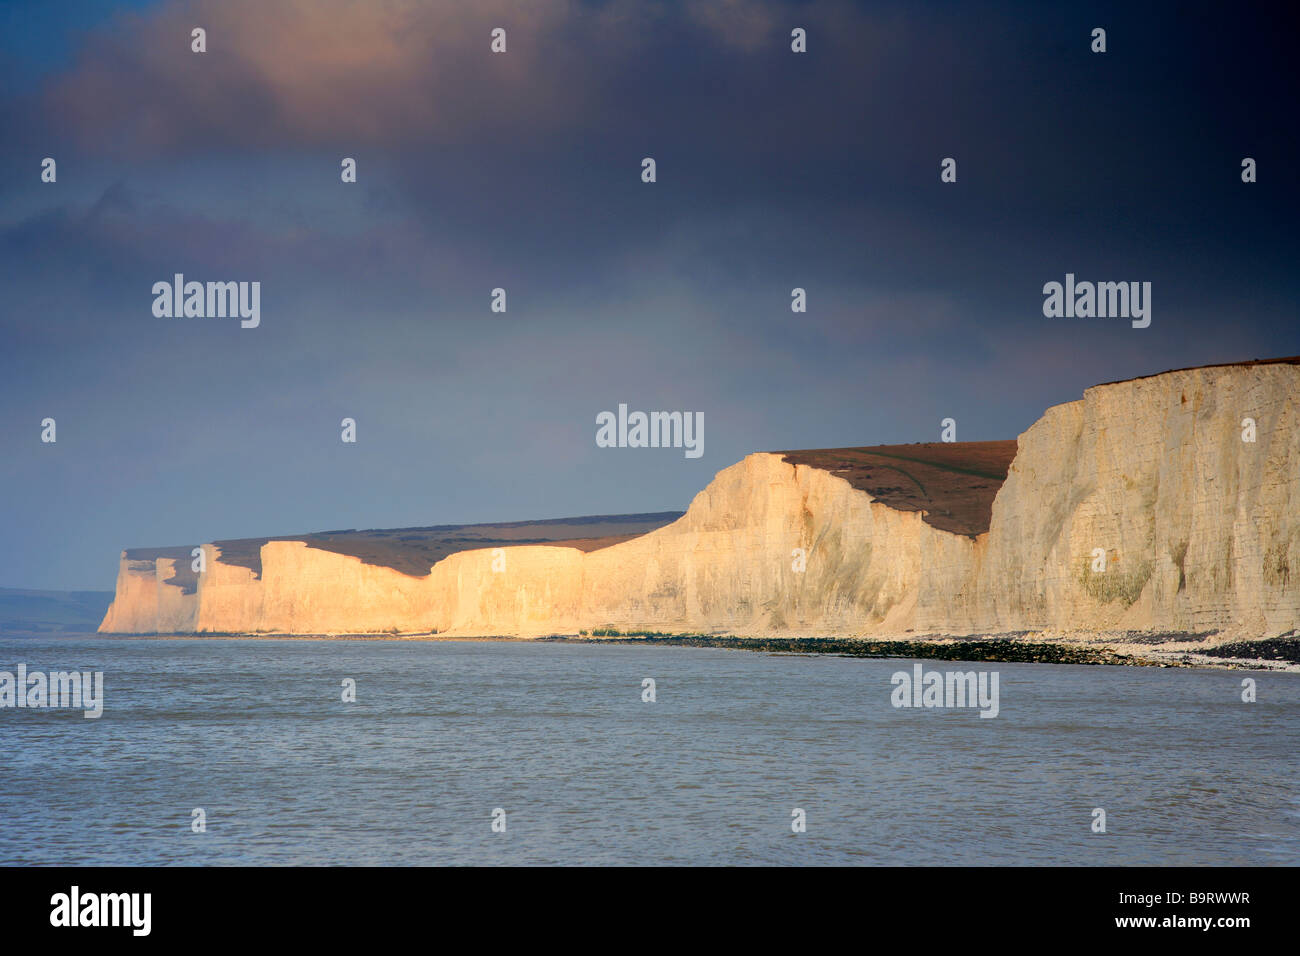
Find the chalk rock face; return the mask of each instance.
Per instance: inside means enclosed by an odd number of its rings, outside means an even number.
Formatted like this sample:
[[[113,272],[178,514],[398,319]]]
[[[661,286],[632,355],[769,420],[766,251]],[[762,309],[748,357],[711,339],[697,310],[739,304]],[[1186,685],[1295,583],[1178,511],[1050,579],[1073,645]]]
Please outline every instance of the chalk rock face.
[[[187,593],[180,587],[165,583],[175,575],[177,558],[163,557],[146,559],[132,558],[124,550],[121,555],[114,600],[99,628],[102,633],[187,633],[195,630],[199,603],[197,593]]]
[[[1300,582],[1291,575],[1300,565],[1300,366],[1278,364],[1192,369],[1090,388],[1081,401],[1053,407],[1019,439],[1019,450],[995,502],[972,622],[982,628],[1165,628],[1178,631],[1238,629],[1259,635],[1285,632],[1300,623]],[[1255,422],[1254,442],[1243,441],[1245,418]],[[1092,571],[1096,549],[1105,553],[1105,571]]]
[[[738,633],[855,633],[910,616],[909,607],[923,581],[923,557],[940,536],[963,540],[925,525],[919,512],[906,513],[887,508],[828,472],[787,462],[778,454],[755,454],[720,472],[677,522],[629,542],[586,555],[581,608],[586,627],[671,631]]]
[[[174,558],[122,559],[116,598],[101,632],[440,633],[455,635],[541,636],[596,629],[759,636],[962,634],[1033,630],[1163,629],[1182,632],[1221,631],[1262,638],[1300,627],[1300,591],[1291,569],[1300,567],[1300,365],[1274,364],[1194,369],[1090,388],[1081,400],[1053,407],[1025,433],[992,506],[987,532],[972,536],[935,528],[921,511],[896,510],[823,468],[793,463],[780,454],[754,454],[720,472],[681,518],[645,534],[598,549],[532,544],[452,552],[421,577],[295,541],[268,541],[260,550],[260,571],[221,561],[220,548],[205,544],[206,568],[193,595],[170,583]]]
[[[219,558],[209,562],[208,580],[199,581],[200,610],[198,628],[202,631],[310,633],[366,633],[390,630],[428,630],[427,581],[386,568],[366,564],[357,558],[309,547],[301,542],[271,541],[261,547],[261,578],[248,568],[223,564]]]

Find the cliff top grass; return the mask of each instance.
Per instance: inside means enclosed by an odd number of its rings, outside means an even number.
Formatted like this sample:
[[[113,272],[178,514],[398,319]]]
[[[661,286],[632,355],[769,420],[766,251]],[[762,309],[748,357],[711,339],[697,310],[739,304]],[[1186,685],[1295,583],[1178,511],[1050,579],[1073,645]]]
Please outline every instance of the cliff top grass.
[[[924,511],[923,521],[941,530],[973,537],[988,531],[993,500],[1005,479],[1017,449],[1016,439],[1000,441],[905,444],[779,452],[789,463],[813,467],[835,474],[889,507],[902,511]]]
[[[571,547],[584,551],[594,551],[645,534],[680,518],[681,511],[607,516],[593,516],[491,524],[453,525],[391,529],[341,530],[215,541],[223,564],[240,566],[261,574],[261,546],[272,541],[304,542],[310,547],[358,558],[368,565],[387,567],[410,576],[425,577],[431,566],[456,551],[536,544]],[[182,588],[183,593],[195,593],[198,576],[192,572],[191,546],[176,547],[128,549],[127,560],[148,562],[165,556],[176,560],[175,572],[164,582]]]
[[[134,548],[125,550],[125,558],[130,562],[144,562],[148,567],[140,570],[154,571],[154,561],[160,558],[170,558],[174,561],[172,573],[163,582],[181,588],[183,594],[193,594],[197,592],[198,574],[193,569],[192,545],[155,548]]]
[[[1282,364],[1287,365],[1300,365],[1300,356],[1289,356],[1264,359],[1245,360],[1237,362],[1214,363],[1207,365],[1186,367],[1120,380],[1102,383],[1089,387],[1094,388],[1143,380],[1168,374],[1205,369],[1220,368],[1247,367]]]
[[[973,536],[988,530],[992,503],[1016,451],[1016,441],[929,443],[783,452],[785,460],[831,471],[890,507],[906,511],[925,511],[924,520],[942,530]],[[423,578],[431,566],[458,551],[526,545],[564,546],[591,552],[638,537],[679,519],[681,511],[468,525],[450,525],[388,529],[351,529],[214,541],[223,564],[243,567],[261,575],[261,547],[272,541],[302,542],[310,547],[357,558],[368,564]],[[177,547],[128,549],[126,559],[151,565],[158,558],[172,558],[176,564],[165,582],[189,594],[197,590],[197,576],[192,570],[191,545]]]

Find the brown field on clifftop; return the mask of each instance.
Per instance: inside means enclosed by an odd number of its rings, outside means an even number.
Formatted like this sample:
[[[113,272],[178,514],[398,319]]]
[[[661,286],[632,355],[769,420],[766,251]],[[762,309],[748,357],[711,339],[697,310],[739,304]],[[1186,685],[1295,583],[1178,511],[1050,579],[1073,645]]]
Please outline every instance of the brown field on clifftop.
[[[1017,440],[909,444],[777,452],[789,463],[814,467],[833,473],[888,506],[901,511],[924,511],[923,520],[935,528],[972,537],[988,530],[993,500],[1004,481],[1017,449]]]
[[[422,577],[428,574],[431,566],[454,552],[487,548],[532,545],[566,546],[592,552],[652,531],[679,518],[679,512],[569,518],[526,522],[396,529],[352,530],[213,542],[221,551],[221,562],[248,568],[261,575],[260,547],[270,540],[302,541],[313,548],[356,557],[368,564],[388,567],[405,574]]]
[[[246,568],[261,576],[261,546],[271,541],[299,541],[317,549],[355,557],[370,565],[386,567],[408,575],[422,577],[428,574],[431,566],[454,552],[487,548],[532,545],[566,546],[589,552],[617,544],[665,526],[681,516],[680,511],[488,524],[435,526],[420,528],[346,530],[216,541],[222,563]],[[126,551],[127,560],[150,562],[162,556],[176,559],[175,571],[163,582],[181,588],[184,594],[197,591],[197,576],[191,569],[191,546],[159,548],[133,548]]]
[[[777,452],[787,461],[822,469],[845,479],[884,504],[901,511],[924,511],[924,521],[941,530],[972,536],[988,531],[993,498],[1002,484],[1018,445],[1015,440],[984,442],[926,443]],[[215,541],[222,562],[261,573],[261,546],[271,541],[299,541],[317,549],[355,557],[369,565],[387,567],[409,576],[424,577],[433,565],[457,551],[529,545],[565,546],[589,552],[626,541],[664,526],[681,517],[680,511],[472,525],[450,525],[416,528],[345,530]],[[128,560],[149,562],[158,557],[174,558],[175,571],[165,582],[192,594],[197,588],[197,575],[191,571],[190,546],[162,548],[129,548]]]
[[[1294,365],[1300,365],[1300,355],[1274,358],[1246,360],[1241,361],[1179,368],[1157,373],[1152,373],[1127,379],[1111,381],[1091,386],[1093,388],[1142,380],[1176,372],[1194,371],[1202,369],[1234,367],[1248,367],[1283,364]]]

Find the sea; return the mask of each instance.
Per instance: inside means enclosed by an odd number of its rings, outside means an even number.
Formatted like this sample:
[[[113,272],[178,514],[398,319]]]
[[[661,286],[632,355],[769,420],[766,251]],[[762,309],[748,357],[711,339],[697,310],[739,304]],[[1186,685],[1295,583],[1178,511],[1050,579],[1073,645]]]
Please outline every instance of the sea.
[[[78,709],[0,707],[0,865],[1297,865],[1300,856],[1300,673],[874,659],[679,646],[490,640],[137,639],[68,635],[36,638],[0,637],[0,672],[103,672],[103,716],[89,719]],[[899,706],[899,674],[913,675],[922,670],[997,675],[997,716],[970,706]]]

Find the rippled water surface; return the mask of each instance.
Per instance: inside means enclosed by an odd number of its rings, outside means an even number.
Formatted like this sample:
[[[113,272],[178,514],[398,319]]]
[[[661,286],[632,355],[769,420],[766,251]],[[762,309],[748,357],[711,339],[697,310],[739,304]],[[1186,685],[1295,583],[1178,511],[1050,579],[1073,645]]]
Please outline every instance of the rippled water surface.
[[[983,720],[976,710],[894,709],[890,676],[913,662],[767,654],[706,648],[501,642],[0,639],[0,670],[103,670],[106,710],[98,721],[67,711],[0,709],[0,863],[87,864],[1299,864],[1300,675],[1052,665],[924,663],[928,670],[996,670],[1000,676],[1000,714]],[[1240,702],[1244,676],[1258,681],[1258,702]],[[499,806],[507,812],[507,832],[492,833],[491,812]],[[791,832],[791,809],[807,811],[807,833]],[[206,810],[207,833],[191,833],[191,810]],[[357,703],[341,702],[343,679],[357,681]],[[655,678],[658,702],[643,704],[641,683]],[[1097,806],[1107,811],[1107,833],[1089,829]]]

